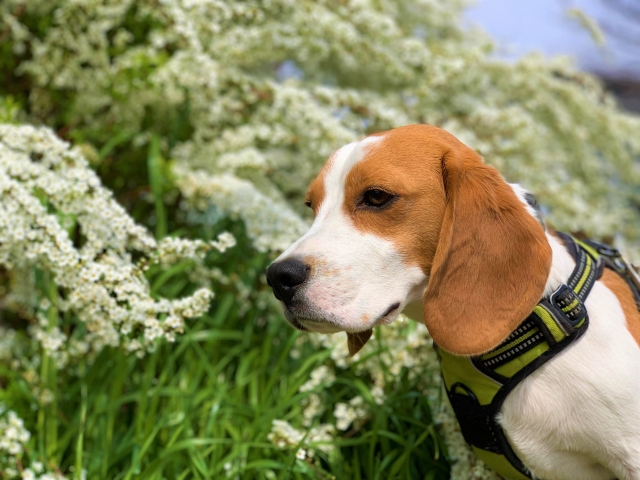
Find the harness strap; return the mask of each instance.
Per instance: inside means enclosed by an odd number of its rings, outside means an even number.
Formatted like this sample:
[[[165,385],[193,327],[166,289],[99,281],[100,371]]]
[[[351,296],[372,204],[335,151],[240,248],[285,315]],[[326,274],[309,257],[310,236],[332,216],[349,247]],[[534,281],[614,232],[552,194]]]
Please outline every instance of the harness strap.
[[[599,254],[605,267],[614,271],[626,281],[633,293],[637,308],[640,312],[640,275],[634,266],[624,260],[618,249],[609,246],[592,240],[583,240],[585,241],[576,240],[586,249],[591,249]]]
[[[513,451],[502,428],[496,419],[504,401],[515,386],[549,360],[577,340],[588,329],[589,319],[584,302],[596,281],[602,274],[604,263],[597,249],[580,243],[566,234],[559,234],[575,260],[576,265],[566,284],[561,285],[546,299],[541,300],[531,313],[507,339],[491,351],[478,357],[457,357],[435,346],[441,362],[442,373],[449,399],[459,421],[464,438],[472,446],[478,457],[499,473],[507,478],[526,479],[532,477]]]

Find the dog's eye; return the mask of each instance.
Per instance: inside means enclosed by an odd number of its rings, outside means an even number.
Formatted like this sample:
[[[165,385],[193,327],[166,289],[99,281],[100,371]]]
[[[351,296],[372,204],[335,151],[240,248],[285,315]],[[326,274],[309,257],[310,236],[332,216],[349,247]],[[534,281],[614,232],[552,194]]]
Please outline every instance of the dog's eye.
[[[312,208],[312,204],[310,200],[306,200],[305,203],[306,206],[310,208]]]
[[[365,192],[363,202],[366,205],[372,207],[381,207],[388,203],[388,202],[395,197],[389,193],[379,189],[370,189]]]

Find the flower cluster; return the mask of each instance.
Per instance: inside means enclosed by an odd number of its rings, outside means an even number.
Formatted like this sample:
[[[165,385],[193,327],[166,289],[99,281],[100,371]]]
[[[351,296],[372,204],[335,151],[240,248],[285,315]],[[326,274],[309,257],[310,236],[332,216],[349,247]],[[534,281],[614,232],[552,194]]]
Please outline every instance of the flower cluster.
[[[228,174],[216,175],[210,175],[202,171],[184,172],[178,167],[176,170],[181,173],[177,180],[178,185],[185,196],[189,198],[194,209],[205,210],[211,202],[236,218],[242,219],[245,223],[249,237],[253,240],[254,246],[260,251],[273,250],[283,250],[306,231],[308,224],[298,217],[282,199],[276,195],[269,197],[259,191],[253,183]]]
[[[335,374],[333,370],[326,365],[322,365],[311,372],[310,377],[304,384],[299,387],[298,391],[302,393],[307,392],[320,392],[318,393],[312,393],[305,398],[305,407],[303,411],[302,425],[308,428],[314,421],[318,417],[326,410],[326,406],[321,397],[322,391],[332,385],[335,379]]]
[[[7,411],[6,419],[0,419],[0,431],[2,435],[0,439],[0,450],[14,456],[22,453],[24,449],[24,445],[28,442],[31,435],[29,431],[24,428],[23,421],[12,411]]]
[[[25,428],[23,420],[14,412],[10,410],[6,411],[4,407],[0,403],[0,472],[2,478],[11,479],[34,480],[65,480],[64,476],[55,472],[46,472],[44,465],[40,462],[34,461],[29,465],[25,465],[24,461],[25,459],[24,455],[27,444],[31,436],[30,432]]]
[[[201,260],[208,251],[214,249],[222,253],[236,245],[236,239],[228,232],[224,232],[218,236],[217,240],[207,242],[197,239],[193,240],[169,237],[163,238],[158,244],[154,257],[155,260],[163,264],[170,264],[182,259],[191,259],[197,261]]]
[[[315,456],[315,448],[325,453],[329,453],[334,449],[331,443],[334,438],[335,427],[330,424],[321,424],[306,431],[299,430],[291,426],[287,421],[281,420],[273,420],[271,432],[268,435],[268,439],[280,448],[284,448],[293,447],[297,448],[297,458],[302,459]]]
[[[135,223],[102,185],[79,152],[70,148],[47,129],[1,125],[0,133],[0,262],[16,279],[28,286],[33,284],[32,273],[34,266],[48,272],[59,289],[37,298],[33,288],[27,293],[10,296],[10,300],[27,313],[31,312],[35,321],[30,334],[40,342],[44,351],[62,368],[72,358],[98,353],[104,346],[122,346],[128,350],[142,353],[153,346],[157,338],[163,337],[171,341],[182,331],[184,319],[199,316],[208,308],[213,293],[204,288],[187,297],[177,300],[153,299],[150,294],[150,287],[143,274],[143,265],[133,263],[131,251],[141,252],[148,259],[166,263],[183,258],[199,259],[210,249],[224,250],[234,244],[234,238],[225,233],[215,242],[166,239],[157,244],[144,228]],[[86,325],[86,334],[79,338],[68,338],[58,323],[59,312],[72,312]]]
[[[339,430],[344,431],[348,429],[356,420],[364,418],[367,413],[367,409],[364,405],[364,401],[362,397],[356,396],[349,401],[349,403],[336,403],[334,411],[334,416],[336,420],[336,428]]]
[[[302,385],[299,389],[300,392],[305,392],[313,390],[319,387],[319,386],[326,387],[332,384],[335,379],[335,375],[328,366],[323,365],[317,368],[311,372],[309,380]]]

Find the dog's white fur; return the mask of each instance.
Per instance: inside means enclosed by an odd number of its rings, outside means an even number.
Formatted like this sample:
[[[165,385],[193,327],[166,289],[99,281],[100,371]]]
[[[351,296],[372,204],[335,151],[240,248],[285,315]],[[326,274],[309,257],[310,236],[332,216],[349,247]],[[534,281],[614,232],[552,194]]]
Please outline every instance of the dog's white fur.
[[[590,318],[590,326],[581,339],[520,383],[504,402],[499,419],[515,452],[536,478],[551,480],[557,479],[604,480],[609,479],[640,480],[640,349],[625,325],[625,317],[618,298],[599,280],[587,298],[586,305]],[[295,310],[285,309],[288,320],[294,318],[308,330],[329,333],[340,331],[358,332],[379,324],[390,323],[409,302],[420,300],[428,284],[428,278],[419,268],[407,267],[392,242],[357,230],[341,207],[344,196],[344,183],[348,172],[381,137],[375,137],[345,146],[332,157],[324,179],[325,199],[309,232],[292,245],[278,260],[293,257],[318,260],[313,275],[297,295],[300,301]],[[554,235],[546,234],[552,250],[552,264],[545,290],[547,296],[568,279],[574,267],[574,260]],[[524,199],[524,189],[514,184],[513,189],[530,214],[535,215]],[[401,305],[386,316],[382,314],[395,302]]]

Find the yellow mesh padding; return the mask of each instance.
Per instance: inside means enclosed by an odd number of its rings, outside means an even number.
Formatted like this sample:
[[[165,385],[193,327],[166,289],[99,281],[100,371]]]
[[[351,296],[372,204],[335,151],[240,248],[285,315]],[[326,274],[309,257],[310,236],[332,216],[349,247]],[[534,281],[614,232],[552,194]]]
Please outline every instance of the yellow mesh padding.
[[[450,391],[453,384],[459,382],[470,388],[478,400],[481,405],[489,405],[502,385],[478,370],[472,363],[470,357],[464,357],[456,356],[439,348],[438,350],[441,357],[441,366],[442,374],[447,390]],[[465,393],[460,388],[459,393]]]
[[[547,310],[542,307],[539,305],[534,308],[534,312],[541,318],[557,343],[566,337],[565,333],[559,327],[556,322],[551,316]]]
[[[516,374],[520,370],[533,361],[540,357],[543,353],[549,349],[549,344],[545,340],[542,343],[525,353],[519,356],[514,360],[495,369],[495,372],[505,377],[509,378]]]
[[[508,344],[501,348],[493,351],[481,357],[483,361],[484,360],[488,360],[504,352],[509,350],[515,346],[521,343],[539,331],[536,327],[531,330],[521,337]]]

